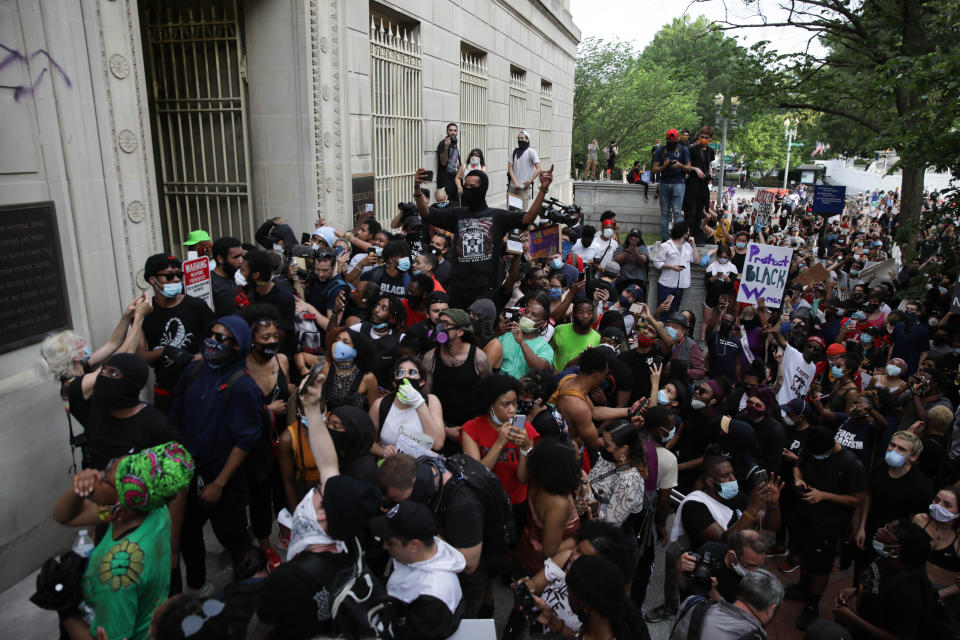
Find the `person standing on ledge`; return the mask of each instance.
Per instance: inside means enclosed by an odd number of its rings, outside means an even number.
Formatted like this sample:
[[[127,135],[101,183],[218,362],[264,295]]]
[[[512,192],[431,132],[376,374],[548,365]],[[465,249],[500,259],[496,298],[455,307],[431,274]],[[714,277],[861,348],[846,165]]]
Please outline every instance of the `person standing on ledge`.
[[[536,151],[531,146],[529,133],[524,129],[517,134],[517,148],[512,151],[508,160],[508,206],[510,195],[522,199],[522,210],[526,211],[528,206],[531,188],[534,181],[541,172],[540,160]]]

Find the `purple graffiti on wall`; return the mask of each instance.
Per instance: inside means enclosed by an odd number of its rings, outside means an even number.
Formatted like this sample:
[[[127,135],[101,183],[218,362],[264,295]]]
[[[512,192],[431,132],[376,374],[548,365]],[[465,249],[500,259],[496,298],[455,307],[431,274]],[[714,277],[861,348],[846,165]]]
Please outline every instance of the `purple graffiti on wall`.
[[[45,49],[39,49],[28,56],[16,50],[10,48],[0,43],[0,48],[8,54],[0,61],[0,72],[6,67],[16,62],[26,63],[29,65],[30,61],[40,56],[46,57],[49,66],[44,68],[37,77],[33,84],[29,86],[20,85],[14,88],[14,100],[19,101],[21,97],[32,95],[40,84],[50,68],[53,68],[62,78],[68,88],[72,88],[72,83],[69,77],[63,69],[52,57]]]

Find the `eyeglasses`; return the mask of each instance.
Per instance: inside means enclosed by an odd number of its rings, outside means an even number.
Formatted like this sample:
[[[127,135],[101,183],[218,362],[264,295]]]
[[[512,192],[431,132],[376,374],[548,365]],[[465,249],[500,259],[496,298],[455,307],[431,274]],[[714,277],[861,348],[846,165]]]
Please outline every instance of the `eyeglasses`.
[[[187,616],[181,621],[181,627],[184,637],[189,637],[198,633],[203,627],[208,619],[215,617],[224,611],[225,605],[222,601],[211,599],[203,602],[201,613]]]
[[[399,368],[394,371],[395,379],[400,380],[404,378],[412,378],[416,379],[420,377],[420,373],[417,367],[412,367],[407,369]]]
[[[175,280],[181,280],[183,277],[183,272],[161,273],[156,274],[157,279],[162,281],[171,282]]]
[[[234,338],[221,333],[215,332],[211,332],[210,337],[216,341],[217,343],[222,344],[229,342],[235,342]]]

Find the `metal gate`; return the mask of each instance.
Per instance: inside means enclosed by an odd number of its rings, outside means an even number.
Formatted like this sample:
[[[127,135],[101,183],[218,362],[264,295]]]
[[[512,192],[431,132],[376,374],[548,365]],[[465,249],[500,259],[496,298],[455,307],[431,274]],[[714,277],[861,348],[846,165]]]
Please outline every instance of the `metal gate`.
[[[191,230],[204,229],[214,238],[227,235],[253,241],[254,230],[249,193],[250,162],[247,130],[247,93],[242,31],[237,0],[142,0],[140,4],[144,47],[153,118],[153,139],[160,183],[159,188],[165,249],[176,254],[183,254],[182,242]]]
[[[484,56],[474,53],[461,53],[460,103],[461,123],[460,140],[461,149],[467,154],[474,148],[478,148],[486,154],[487,136],[487,106],[488,74]]]
[[[421,54],[421,44],[416,34],[411,35],[406,29],[372,18],[370,34],[373,136],[373,156],[375,176],[375,208],[377,220],[386,226],[397,211],[397,202],[411,200],[414,174],[423,161]]]

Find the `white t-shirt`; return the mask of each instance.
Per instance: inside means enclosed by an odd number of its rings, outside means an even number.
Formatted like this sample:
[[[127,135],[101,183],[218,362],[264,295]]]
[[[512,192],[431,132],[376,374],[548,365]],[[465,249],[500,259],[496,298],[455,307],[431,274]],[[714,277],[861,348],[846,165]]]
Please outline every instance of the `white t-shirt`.
[[[679,248],[673,240],[668,240],[660,243],[653,260],[654,267],[660,270],[659,283],[666,287],[686,289],[690,287],[691,279],[691,265],[694,256],[692,248],[688,242],[683,242]],[[682,265],[686,268],[681,271],[670,269],[664,269],[664,265]]]
[[[513,154],[514,150],[508,151],[508,163],[513,164],[513,174],[516,179],[521,185],[530,179],[534,172],[539,159],[536,150],[530,147],[518,156],[515,160]],[[511,183],[511,187],[515,186]]]
[[[599,265],[601,269],[606,267],[609,263],[613,261],[613,257],[619,244],[614,236],[609,239],[603,239],[601,234],[598,233],[589,247],[594,251],[594,258],[598,258],[602,259]]]
[[[717,261],[713,261],[706,267],[706,273],[711,276],[716,275],[722,275],[724,274],[732,276],[735,278],[739,273],[736,265],[731,262],[727,262],[726,264],[721,264]]]
[[[806,362],[801,352],[787,343],[782,360],[782,366],[784,378],[782,385],[777,394],[777,402],[782,405],[796,398],[805,396],[809,391],[816,369],[816,364]]]
[[[597,255],[596,250],[598,240],[595,237],[590,246],[584,247],[582,243],[582,240],[578,239],[573,246],[571,250],[574,254],[581,258],[585,266],[589,265]]]
[[[657,489],[672,489],[678,486],[678,463],[676,455],[672,452],[664,447],[656,447],[658,467]]]

